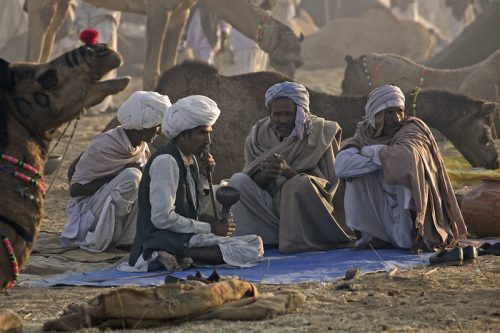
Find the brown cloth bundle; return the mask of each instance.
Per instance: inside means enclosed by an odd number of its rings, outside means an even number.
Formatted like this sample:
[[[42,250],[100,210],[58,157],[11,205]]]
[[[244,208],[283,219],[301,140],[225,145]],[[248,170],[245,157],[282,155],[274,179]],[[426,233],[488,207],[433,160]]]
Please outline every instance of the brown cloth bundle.
[[[286,293],[275,296],[271,294],[257,295],[257,288],[249,282],[236,279],[231,279],[220,282],[206,285],[197,282],[190,282],[174,284],[166,284],[158,287],[144,288],[122,288],[105,294],[101,294],[91,300],[87,304],[70,306],[60,318],[44,323],[43,331],[75,331],[85,327],[110,328],[143,328],[156,327],[191,320],[217,319],[236,320],[254,320],[266,318],[274,315],[287,313],[295,310],[304,302],[304,295],[297,293]]]

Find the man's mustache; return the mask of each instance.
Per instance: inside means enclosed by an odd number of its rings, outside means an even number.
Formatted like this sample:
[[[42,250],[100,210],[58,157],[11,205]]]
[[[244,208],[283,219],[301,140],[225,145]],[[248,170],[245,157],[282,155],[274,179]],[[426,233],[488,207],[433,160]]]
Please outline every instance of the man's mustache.
[[[288,130],[293,130],[294,126],[294,124],[275,124],[274,126],[273,124],[273,129],[276,130],[280,131],[281,130],[285,130],[290,131]]]

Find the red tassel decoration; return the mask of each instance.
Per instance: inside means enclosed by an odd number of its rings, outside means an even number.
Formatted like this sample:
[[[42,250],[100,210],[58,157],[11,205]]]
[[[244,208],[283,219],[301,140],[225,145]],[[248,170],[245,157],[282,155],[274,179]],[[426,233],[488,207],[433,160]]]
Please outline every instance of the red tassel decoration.
[[[93,29],[86,29],[82,31],[81,31],[79,35],[81,41],[86,45],[96,45],[98,40],[98,31],[97,31]]]

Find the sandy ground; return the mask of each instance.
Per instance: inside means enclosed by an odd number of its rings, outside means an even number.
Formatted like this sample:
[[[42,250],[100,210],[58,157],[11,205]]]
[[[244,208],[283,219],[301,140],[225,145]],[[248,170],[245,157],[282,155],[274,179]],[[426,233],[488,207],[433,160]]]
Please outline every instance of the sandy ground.
[[[329,283],[313,283],[277,286],[258,285],[259,290],[271,292],[290,288],[306,294],[306,302],[300,310],[292,314],[257,322],[230,322],[218,321],[185,323],[178,326],[158,329],[174,332],[318,332],[337,331],[362,332],[366,331],[421,332],[435,331],[464,332],[500,332],[500,257],[484,256],[478,262],[459,267],[441,267],[431,271],[427,266],[407,271],[399,271],[393,276],[383,273],[369,274],[351,282],[340,281]],[[83,288],[78,287],[42,289],[38,288],[17,287],[4,295],[0,295],[0,308],[7,307],[17,311],[24,320],[25,332],[38,332],[46,320],[55,318],[71,303],[85,301],[98,294],[111,289]],[[65,173],[72,160],[84,149],[92,135],[100,131],[115,114],[107,113],[97,116],[84,116],[80,121],[67,156],[45,202],[45,218],[42,231],[61,232],[65,219],[64,209],[68,198],[68,187]],[[339,93],[342,70],[335,69],[330,71],[299,71],[297,78],[311,87],[325,92]],[[117,103],[124,100],[132,90],[140,88],[140,83],[135,80],[131,88],[116,97]],[[67,134],[54,153],[62,154],[69,135]],[[457,154],[453,149],[445,149],[446,153]],[[48,177],[49,184],[53,177]]]

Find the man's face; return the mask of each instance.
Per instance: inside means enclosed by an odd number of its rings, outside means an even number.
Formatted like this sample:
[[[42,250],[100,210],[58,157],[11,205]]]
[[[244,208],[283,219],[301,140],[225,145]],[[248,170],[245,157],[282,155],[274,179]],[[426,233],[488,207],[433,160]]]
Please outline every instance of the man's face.
[[[154,127],[141,130],[140,131],[141,141],[148,143],[152,143],[153,142],[155,137],[160,134],[160,125]]]
[[[209,150],[211,142],[212,126],[200,126],[184,134],[182,139],[183,143],[182,144],[184,148],[183,153],[186,154],[193,154],[198,155]]]
[[[404,118],[404,108],[400,107],[392,107],[384,110],[384,126],[382,132],[384,136],[393,137],[398,131],[402,126],[402,122]]]
[[[273,129],[281,139],[289,136],[292,132],[295,126],[296,107],[292,100],[288,98],[278,98],[271,103],[270,110],[270,118],[271,124]]]

